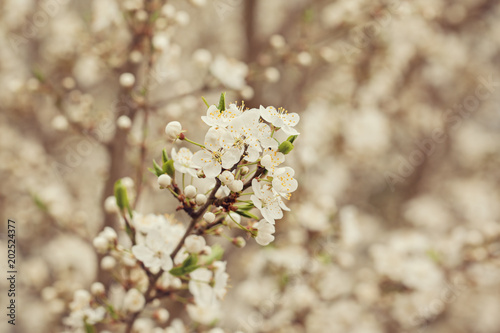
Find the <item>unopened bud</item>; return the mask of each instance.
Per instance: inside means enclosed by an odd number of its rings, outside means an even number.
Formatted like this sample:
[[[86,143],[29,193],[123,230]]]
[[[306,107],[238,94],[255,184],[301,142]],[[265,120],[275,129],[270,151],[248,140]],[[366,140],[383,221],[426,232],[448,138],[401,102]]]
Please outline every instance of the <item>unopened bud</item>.
[[[207,199],[206,195],[202,194],[197,194],[195,199],[196,203],[196,204],[200,205],[200,206],[205,204],[207,201]]]
[[[164,188],[170,186],[172,181],[172,179],[169,175],[165,174],[163,174],[158,177],[158,186],[159,184],[160,188]]]
[[[242,248],[246,245],[246,242],[244,238],[240,236],[238,237],[233,238],[232,243],[237,246],[237,247]]]
[[[285,141],[281,143],[278,148],[278,151],[286,155],[287,154],[293,150],[294,146],[292,143],[288,141]]]
[[[192,185],[185,186],[184,193],[187,198],[194,198],[196,196],[197,192],[196,187]]]

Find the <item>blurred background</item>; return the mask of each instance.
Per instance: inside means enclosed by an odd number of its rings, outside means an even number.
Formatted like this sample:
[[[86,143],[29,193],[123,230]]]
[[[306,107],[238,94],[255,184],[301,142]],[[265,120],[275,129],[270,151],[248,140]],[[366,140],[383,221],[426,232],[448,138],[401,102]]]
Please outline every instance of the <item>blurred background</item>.
[[[227,91],[227,99],[253,107],[274,105],[300,114],[300,136],[286,162],[294,168],[300,185],[288,205],[293,210],[277,223],[276,242],[264,249],[250,239],[242,250],[218,238],[225,248],[231,287],[223,303],[224,315],[217,324],[224,332],[381,332],[500,333],[500,170],[500,2],[492,0],[336,1],[277,0],[273,1],[241,0],[106,0],[82,1],[60,0],[4,0],[0,2],[0,179],[1,251],[7,253],[7,218],[17,221],[18,315],[15,328],[1,320],[0,332],[59,332],[75,289],[86,288],[102,274],[91,240],[106,225],[115,225],[114,217],[106,212],[103,204],[117,178],[130,177],[136,210],[143,213],[173,213],[176,201],[157,188],[156,177],[147,171],[153,158],[161,159],[161,150],[184,145],[168,142],[163,130],[168,121],[179,120],[191,138],[201,141],[206,129],[200,118],[207,111],[200,96],[215,104],[221,91]],[[182,306],[176,305],[168,311],[183,314]],[[4,290],[8,282],[2,277],[0,284]],[[191,324],[185,332],[197,331]]]

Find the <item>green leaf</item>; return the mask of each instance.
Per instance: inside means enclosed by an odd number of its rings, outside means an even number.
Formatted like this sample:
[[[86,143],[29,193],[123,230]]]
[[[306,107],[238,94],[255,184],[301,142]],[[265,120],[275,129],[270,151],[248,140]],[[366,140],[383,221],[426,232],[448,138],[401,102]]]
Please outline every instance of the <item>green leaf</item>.
[[[95,329],[92,325],[88,324],[85,320],[84,322],[85,328],[85,332],[88,333],[95,333]]]
[[[218,244],[216,244],[212,246],[212,249],[211,254],[206,256],[202,256],[202,259],[203,265],[209,265],[213,263],[214,261],[221,260],[223,256],[224,252],[224,249]]]
[[[203,96],[201,97],[203,101],[207,107],[208,108],[211,106],[209,104]]]
[[[224,92],[222,93],[221,94],[219,102],[218,109],[221,112],[225,111],[225,105],[226,105],[225,101],[225,97],[226,93]]]
[[[153,174],[158,177],[157,173],[156,173],[155,169],[151,168],[148,168],[148,172],[149,171]]]
[[[153,164],[155,172],[158,177],[162,174],[164,174],[164,173],[163,169],[159,166],[155,160],[153,160]]]
[[[198,256],[195,254],[190,254],[184,261],[181,266],[175,267],[170,270],[169,273],[175,276],[182,276],[188,274],[201,266],[197,265],[198,260]]]
[[[44,201],[36,194],[32,193],[31,195],[33,200],[35,204],[40,210],[44,212],[48,212],[48,207]]]
[[[256,216],[252,214],[247,211],[244,211],[239,209],[239,210],[236,211],[236,213],[244,217],[245,217],[249,218],[258,220],[260,219]]]
[[[37,79],[41,82],[43,83],[45,81],[45,77],[41,71],[42,70],[36,69],[38,68],[34,68],[33,67],[32,72],[36,79]]]
[[[298,136],[299,135],[291,135],[293,136],[289,136],[286,141],[287,141],[293,144],[296,139]]]
[[[108,305],[107,308],[106,308],[112,319],[117,320],[119,319],[119,316],[114,309],[115,308],[111,305]]]
[[[249,203],[244,205],[238,206],[238,209],[242,211],[247,211],[253,209],[255,206],[251,203]]]
[[[162,162],[163,164],[167,162],[168,160],[168,155],[165,148],[164,150],[163,148],[162,153]]]
[[[128,212],[131,218],[132,218],[132,211],[129,202],[127,194],[127,191],[125,187],[122,183],[121,180],[119,180],[115,182],[114,189],[114,193],[116,200],[117,205],[122,211],[126,209]]]
[[[173,178],[175,174],[175,171],[174,162],[171,158],[171,160],[169,160],[165,163],[163,164],[162,173],[166,173],[167,174]]]

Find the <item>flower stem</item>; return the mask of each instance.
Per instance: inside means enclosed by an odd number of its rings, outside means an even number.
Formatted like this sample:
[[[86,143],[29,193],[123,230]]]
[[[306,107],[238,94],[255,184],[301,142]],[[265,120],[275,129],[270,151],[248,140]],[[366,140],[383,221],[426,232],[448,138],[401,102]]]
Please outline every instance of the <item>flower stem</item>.
[[[186,137],[183,140],[195,145],[196,145],[202,148],[205,148],[205,146],[196,142],[195,142],[191,140]]]

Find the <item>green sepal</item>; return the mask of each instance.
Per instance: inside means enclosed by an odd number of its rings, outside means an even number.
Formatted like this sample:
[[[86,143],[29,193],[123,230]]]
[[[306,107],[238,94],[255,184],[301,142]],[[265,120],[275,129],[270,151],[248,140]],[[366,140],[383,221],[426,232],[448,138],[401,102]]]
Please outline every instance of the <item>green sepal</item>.
[[[167,162],[169,159],[168,160],[168,155],[165,148],[164,150],[163,148],[162,153],[162,162],[163,164]]]
[[[286,141],[287,141],[293,144],[296,139],[298,136],[299,135],[292,135],[288,137]]]
[[[120,209],[122,211],[127,210],[131,218],[132,218],[132,211],[128,200],[127,191],[125,187],[122,183],[121,180],[119,180],[115,182],[114,189],[114,194],[116,201],[117,205]]]
[[[117,320],[119,320],[119,316],[114,309],[115,308],[111,305],[108,305],[106,308],[106,309],[110,315],[112,319]]]
[[[175,276],[182,276],[188,274],[201,266],[197,265],[198,260],[198,256],[195,254],[190,254],[184,261],[181,266],[175,267],[170,270],[169,273]]]
[[[238,206],[238,210],[245,211],[251,210],[252,209],[256,207],[251,203],[249,203],[244,205]]]
[[[206,99],[202,96],[203,97],[201,97],[203,101],[207,107],[208,109],[210,106]]]
[[[280,145],[279,144],[278,151],[286,155],[292,151],[294,147],[294,145],[288,141],[283,141]]]
[[[202,259],[203,265],[209,265],[213,263],[215,261],[221,260],[223,256],[224,252],[224,249],[218,244],[216,244],[212,246],[212,250],[210,254],[211,255],[202,256]]]
[[[163,169],[159,166],[155,160],[153,160],[153,164],[155,172],[155,173],[158,177],[163,174],[164,174],[164,173]]]
[[[88,333],[95,333],[95,329],[94,326],[91,325],[85,321],[84,322],[85,328],[85,332]]]
[[[256,216],[252,214],[247,211],[241,210],[240,209],[236,211],[237,214],[241,216],[253,219],[259,220],[260,219]]]
[[[169,160],[163,164],[162,173],[166,173],[167,174],[173,178],[175,174],[174,160]]]
[[[218,109],[221,112],[225,111],[226,107],[225,109],[226,102],[225,104],[225,97],[226,93],[225,92],[221,93],[221,94],[219,102]]]

